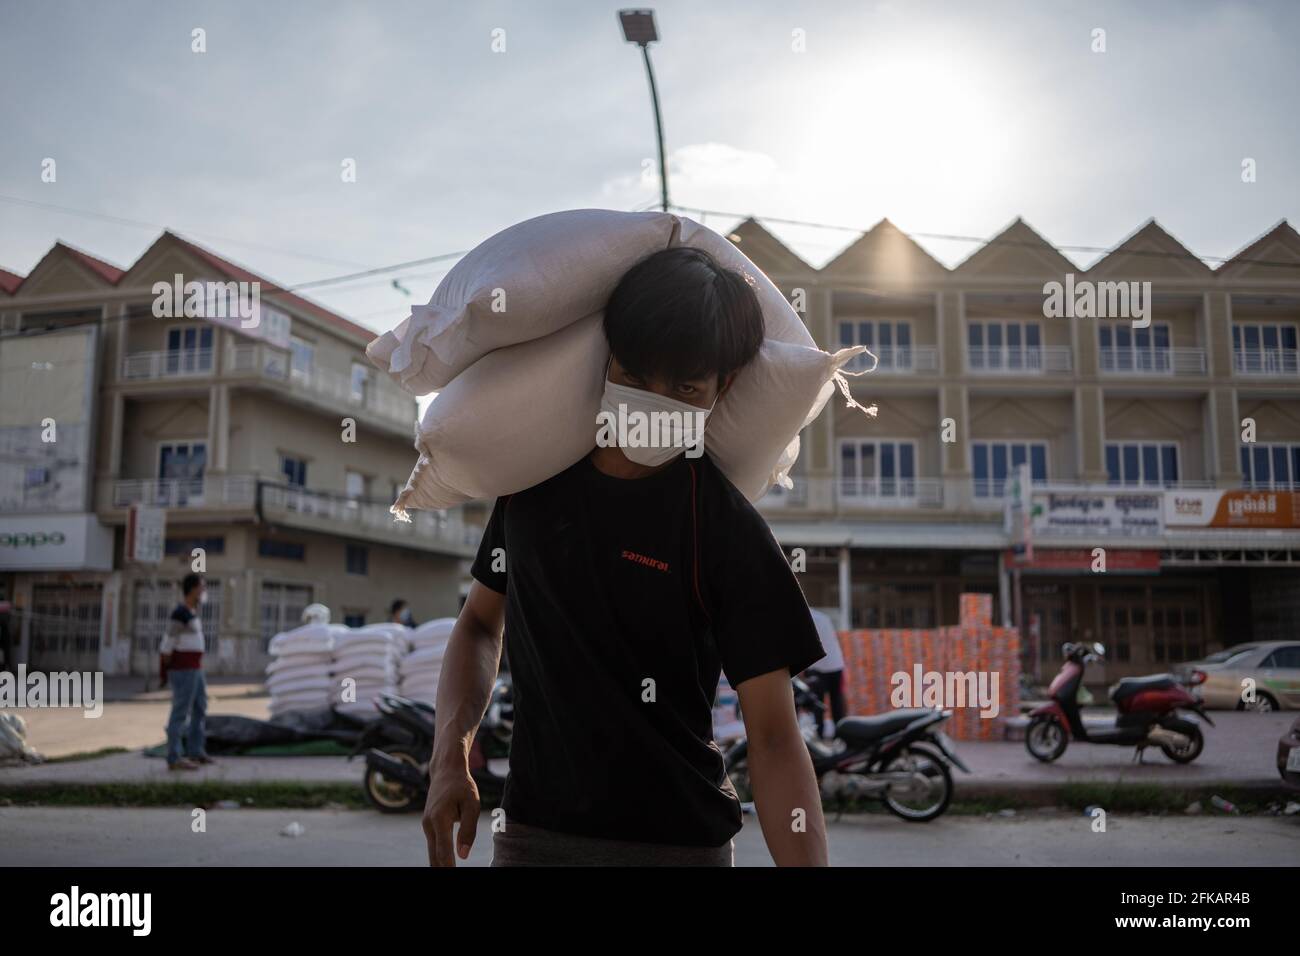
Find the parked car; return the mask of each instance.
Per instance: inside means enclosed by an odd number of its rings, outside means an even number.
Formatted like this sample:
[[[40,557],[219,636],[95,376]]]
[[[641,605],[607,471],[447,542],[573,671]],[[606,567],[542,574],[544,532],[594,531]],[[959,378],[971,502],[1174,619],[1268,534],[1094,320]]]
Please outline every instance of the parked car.
[[[1215,664],[1207,663],[1195,669],[1190,678],[1194,695],[1203,701],[1207,708],[1228,709],[1249,709],[1268,712],[1284,709],[1300,709],[1300,643],[1284,641],[1262,643],[1238,652]],[[1247,677],[1255,681],[1255,701],[1249,704],[1242,700],[1243,682]]]
[[[1277,758],[1278,770],[1285,784],[1300,791],[1300,718],[1297,718],[1286,733],[1279,739]]]
[[[1258,643],[1242,643],[1216,652],[1199,659],[1176,664],[1171,669],[1171,673],[1184,684],[1191,685],[1194,672],[1208,665],[1222,664],[1229,659],[1241,653],[1252,650],[1260,646]]]

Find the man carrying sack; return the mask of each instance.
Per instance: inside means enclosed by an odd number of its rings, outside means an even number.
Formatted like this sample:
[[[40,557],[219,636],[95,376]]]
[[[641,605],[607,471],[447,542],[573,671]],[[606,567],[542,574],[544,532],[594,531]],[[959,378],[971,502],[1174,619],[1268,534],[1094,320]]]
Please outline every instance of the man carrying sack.
[[[504,826],[493,833],[493,865],[731,865],[743,813],[712,735],[712,701],[723,672],[742,703],[755,804],[767,846],[778,865],[826,865],[827,847],[818,787],[796,717],[789,678],[825,655],[806,601],[782,551],[762,517],[704,450],[703,438],[712,410],[764,344],[764,316],[751,279],[699,249],[675,246],[644,257],[620,279],[604,310],[602,325],[609,350],[599,416],[590,425],[589,453],[561,472],[524,490],[498,496],[472,569],[474,582],[447,645],[438,690],[437,724],[424,823],[431,865],[447,866],[467,857],[476,838],[481,803],[467,763],[471,744],[487,705],[503,649],[503,625],[514,686],[514,734],[503,800]]]

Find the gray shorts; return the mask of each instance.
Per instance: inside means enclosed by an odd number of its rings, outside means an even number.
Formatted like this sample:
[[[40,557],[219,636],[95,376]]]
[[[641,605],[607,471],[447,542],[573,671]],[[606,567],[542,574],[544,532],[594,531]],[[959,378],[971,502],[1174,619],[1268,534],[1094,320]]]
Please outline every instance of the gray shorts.
[[[561,833],[509,821],[503,830],[493,834],[492,866],[734,866],[734,840],[719,847],[681,846],[612,840]]]

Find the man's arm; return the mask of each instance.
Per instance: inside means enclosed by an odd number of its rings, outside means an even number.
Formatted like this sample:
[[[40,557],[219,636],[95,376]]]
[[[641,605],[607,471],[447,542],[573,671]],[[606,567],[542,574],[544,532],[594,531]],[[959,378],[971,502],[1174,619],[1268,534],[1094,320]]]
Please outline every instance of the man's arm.
[[[826,834],[819,789],[807,748],[799,729],[788,671],[783,668],[744,681],[736,687],[747,735],[750,781],[764,838],[777,866],[824,866],[828,864]]]
[[[480,806],[479,794],[471,776],[468,761],[472,741],[488,705],[500,662],[505,597],[475,580],[445,648],[437,694],[435,736],[430,768],[430,788],[423,818],[430,866],[455,866],[452,826],[459,824],[455,846],[462,859],[467,858],[475,838]]]

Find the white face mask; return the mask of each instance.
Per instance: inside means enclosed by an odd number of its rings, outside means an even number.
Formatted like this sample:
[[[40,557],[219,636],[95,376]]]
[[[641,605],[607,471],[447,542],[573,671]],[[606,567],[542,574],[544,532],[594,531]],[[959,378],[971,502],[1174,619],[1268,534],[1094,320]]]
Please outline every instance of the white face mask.
[[[702,454],[705,424],[717,401],[707,409],[662,396],[654,392],[613,383],[606,378],[598,422],[597,444],[603,447],[618,446],[629,460],[642,465],[654,467],[670,461],[685,449],[688,458],[697,458]]]

